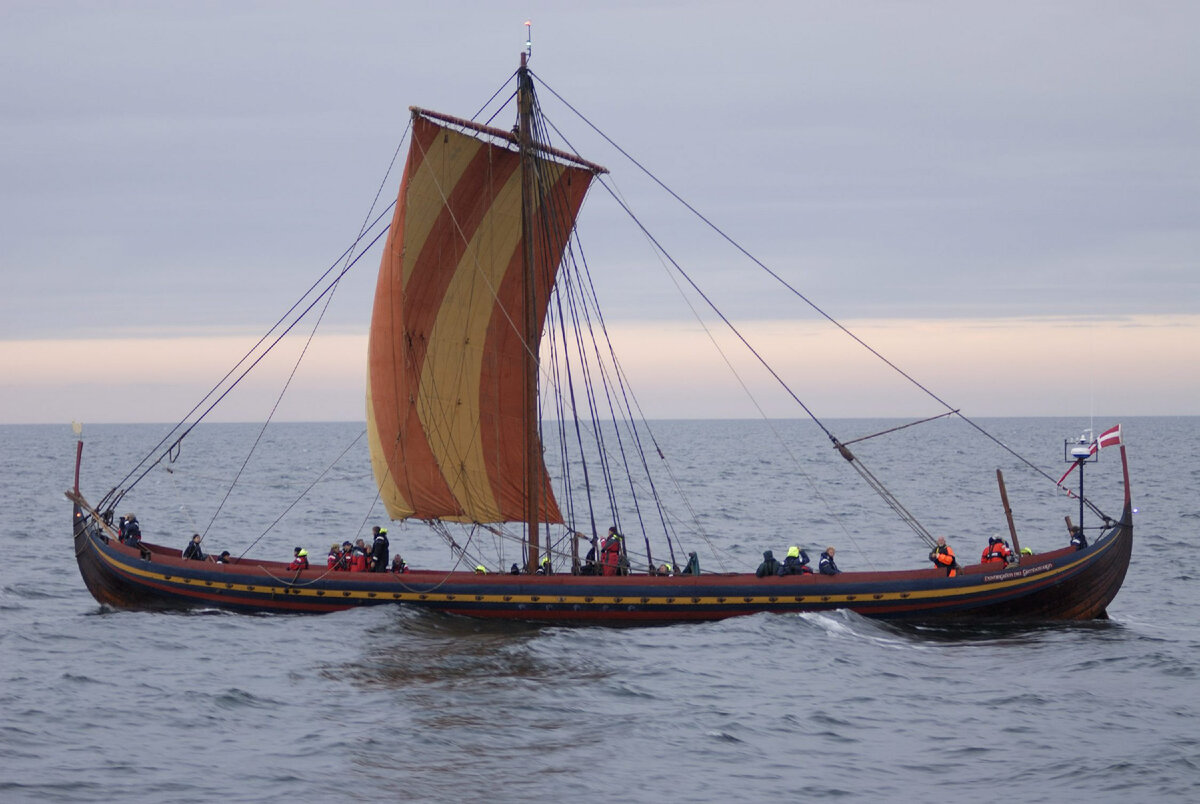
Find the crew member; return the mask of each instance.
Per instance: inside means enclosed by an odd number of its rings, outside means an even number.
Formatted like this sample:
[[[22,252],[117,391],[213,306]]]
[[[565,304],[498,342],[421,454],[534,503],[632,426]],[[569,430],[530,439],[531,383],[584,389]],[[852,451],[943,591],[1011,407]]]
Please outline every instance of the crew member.
[[[356,540],[355,544],[350,552],[349,561],[349,568],[351,572],[364,572],[368,571],[368,551],[365,545],[364,540],[360,538]]]
[[[293,561],[289,564],[288,569],[293,571],[306,570],[309,568],[308,554],[307,550],[302,547],[295,547]]]
[[[1082,550],[1088,546],[1088,542],[1083,532],[1082,527],[1078,526],[1072,526],[1070,544],[1078,550]]]
[[[334,570],[341,571],[348,571],[350,568],[350,562],[353,545],[347,540],[342,543],[338,558],[333,567]]]
[[[585,557],[584,562],[579,574],[584,575],[595,575],[599,573],[599,568],[596,562],[599,543],[597,538],[593,536],[590,541],[590,547]]]
[[[376,526],[372,529],[374,538],[370,553],[370,570],[376,572],[384,572],[388,571],[389,551],[389,543],[386,529]]]
[[[944,537],[938,537],[936,546],[929,555],[929,559],[933,562],[935,566],[945,570],[948,577],[953,577],[957,575],[958,569],[958,565],[953,550],[947,545]]]
[[[201,536],[195,533],[182,552],[182,558],[202,561],[206,558],[201,547]]]
[[[840,573],[841,571],[837,566],[834,560],[835,548],[829,545],[819,558],[818,570],[821,575],[835,575]]]
[[[810,561],[806,551],[802,550],[797,546],[790,546],[784,560],[777,571],[778,575],[782,576],[794,574],[812,574],[812,569],[808,566]]]
[[[1006,565],[1011,559],[1013,555],[1012,551],[1001,537],[997,536],[989,537],[989,545],[982,551],[981,563],[987,564],[993,563]]]
[[[756,571],[756,576],[759,578],[774,576],[778,573],[780,563],[773,557],[773,551],[766,549],[763,553],[763,560]]]
[[[121,541],[130,546],[140,546],[141,539],[140,526],[135,514],[130,513],[125,516],[124,533],[123,537]]]
[[[615,525],[610,528],[602,547],[602,574],[606,576],[616,575],[619,573],[623,546],[623,538],[619,533]]]

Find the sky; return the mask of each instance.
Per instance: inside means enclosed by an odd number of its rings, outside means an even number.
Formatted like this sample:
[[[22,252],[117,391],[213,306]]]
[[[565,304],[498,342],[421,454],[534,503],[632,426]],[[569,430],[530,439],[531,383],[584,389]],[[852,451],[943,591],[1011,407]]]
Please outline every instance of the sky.
[[[669,251],[757,344],[801,397],[824,417],[928,414],[928,400],[899,395],[893,376],[876,379],[853,347],[721,241],[700,241],[680,208],[553,97],[558,94],[647,169],[782,278],[944,399],[975,416],[1197,415],[1200,407],[1200,69],[1194,50],[1200,5],[1184,2],[629,2],[574,4],[559,2],[30,2],[7,0],[0,29],[0,173],[0,423],[177,421],[355,237],[382,184],[383,205],[394,199],[399,172],[387,173],[414,104],[469,118],[510,78],[532,21],[532,68],[542,83],[541,101],[571,148],[611,169],[611,180]],[[623,365],[648,417],[801,416],[760,371],[741,374],[758,407],[725,368],[658,258],[602,192],[592,190],[579,221],[589,263]],[[376,255],[347,276],[277,416],[288,420],[360,420]],[[225,421],[262,420],[301,342],[214,415]]]

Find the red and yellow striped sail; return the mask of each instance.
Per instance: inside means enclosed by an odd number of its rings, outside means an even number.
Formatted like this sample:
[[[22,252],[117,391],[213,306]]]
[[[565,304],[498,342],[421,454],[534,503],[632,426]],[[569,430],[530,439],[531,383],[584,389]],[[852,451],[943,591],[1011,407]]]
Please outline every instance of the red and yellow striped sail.
[[[405,172],[377,283],[368,350],[367,423],[374,474],[390,516],[469,522],[525,521],[525,464],[524,341],[521,333],[525,317],[521,156],[512,149],[449,128],[416,114]],[[558,266],[592,176],[589,170],[539,159],[539,197],[533,213],[536,315],[540,332]],[[556,523],[562,519],[543,464],[539,467],[542,486],[539,521]]]

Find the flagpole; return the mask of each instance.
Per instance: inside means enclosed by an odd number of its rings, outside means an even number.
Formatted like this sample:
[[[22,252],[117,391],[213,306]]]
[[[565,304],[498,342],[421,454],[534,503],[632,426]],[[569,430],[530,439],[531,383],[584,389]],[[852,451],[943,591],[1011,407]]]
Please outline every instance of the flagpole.
[[[1087,458],[1079,458],[1079,487],[1080,509],[1080,532],[1084,533],[1084,463]]]

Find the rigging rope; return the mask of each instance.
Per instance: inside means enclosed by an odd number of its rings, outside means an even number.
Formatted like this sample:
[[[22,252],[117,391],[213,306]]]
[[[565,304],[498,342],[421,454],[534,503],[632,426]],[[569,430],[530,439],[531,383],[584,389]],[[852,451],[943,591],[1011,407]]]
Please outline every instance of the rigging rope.
[[[914,386],[1037,474],[1057,485],[1055,479],[1048,473],[1004,443],[974,420],[966,416],[894,363],[823,309],[761,261],[662,181],[594,124],[547,83],[537,76],[539,83],[589,127],[651,180],[694,215],[720,237],[822,317]],[[732,326],[701,290],[688,278],[689,282],[755,356],[774,375],[775,373]],[[775,374],[780,383],[813,421],[824,430],[836,446],[839,442],[812,413]],[[603,184],[627,213],[633,217],[630,210],[602,180]],[[1104,514],[1086,498],[1084,502],[1092,511],[1103,518]],[[682,275],[682,270],[672,261]],[[655,241],[656,248],[662,247]],[[638,226],[645,232],[639,221]]]
[[[333,469],[358,442],[367,433],[364,429],[297,497],[283,512],[278,515],[274,521],[239,554],[239,560],[285,518],[288,513],[305,498],[310,491]]]
[[[176,433],[187,423],[194,413],[204,405],[270,337],[292,314],[312,292],[320,280],[311,287],[300,298],[205,396],[115,487],[105,494],[97,508],[113,507],[155,467],[165,459],[191,432],[291,331],[336,286],[338,281],[361,259],[388,230],[385,226],[334,278],[262,351],[217,397],[207,408],[178,435],[164,453],[147,465],[147,461]],[[391,210],[394,202],[371,223],[371,229]],[[334,269],[335,265],[322,274],[322,280]],[[135,478],[126,487],[120,488],[129,478]],[[355,243],[348,251],[352,251],[361,240]],[[138,469],[144,466],[144,470],[138,475]]]

